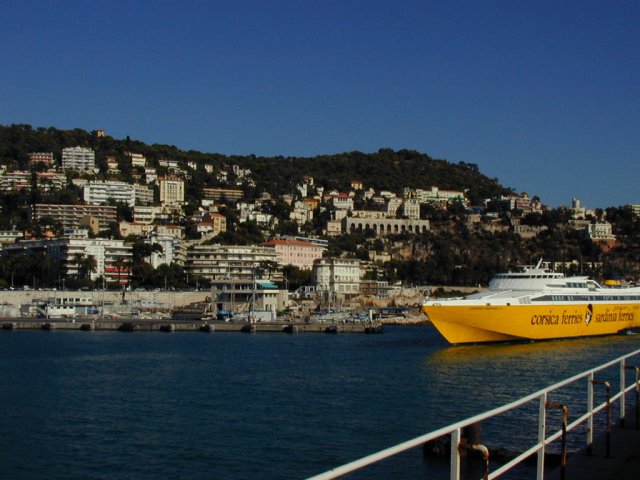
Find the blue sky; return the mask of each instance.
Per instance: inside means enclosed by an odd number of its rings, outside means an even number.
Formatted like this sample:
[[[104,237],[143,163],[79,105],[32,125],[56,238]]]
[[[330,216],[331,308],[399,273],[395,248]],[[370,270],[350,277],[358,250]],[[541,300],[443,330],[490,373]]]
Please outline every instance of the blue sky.
[[[261,1],[17,1],[0,0],[0,124],[22,123],[63,128],[103,129],[116,138],[128,136],[150,143],[165,143],[188,149],[229,154],[286,155],[308,156],[358,150],[370,153],[384,147],[413,149],[454,162],[476,163],[485,174],[518,191],[538,195],[550,206],[568,205],[574,196],[591,208],[640,203],[640,28],[639,1],[449,1]]]

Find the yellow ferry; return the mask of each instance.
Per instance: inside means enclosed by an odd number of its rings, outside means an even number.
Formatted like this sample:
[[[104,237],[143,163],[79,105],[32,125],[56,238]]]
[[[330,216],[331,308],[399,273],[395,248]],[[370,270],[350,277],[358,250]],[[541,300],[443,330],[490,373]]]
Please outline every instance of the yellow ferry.
[[[523,266],[522,271],[497,274],[490,282],[488,290],[462,298],[439,300],[428,300],[422,304],[421,310],[447,341],[453,344],[537,340],[605,335],[621,333],[640,326],[640,287],[607,288],[586,277],[580,276],[566,277],[561,273],[551,271],[541,260],[536,266]]]

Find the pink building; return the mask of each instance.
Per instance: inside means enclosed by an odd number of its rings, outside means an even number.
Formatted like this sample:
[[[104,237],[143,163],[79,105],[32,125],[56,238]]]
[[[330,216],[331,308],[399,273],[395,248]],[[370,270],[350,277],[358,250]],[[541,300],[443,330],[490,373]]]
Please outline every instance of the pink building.
[[[275,239],[258,245],[268,247],[275,249],[276,255],[276,260],[279,265],[293,265],[305,270],[311,270],[313,267],[314,260],[321,258],[325,247],[304,241],[281,239]]]

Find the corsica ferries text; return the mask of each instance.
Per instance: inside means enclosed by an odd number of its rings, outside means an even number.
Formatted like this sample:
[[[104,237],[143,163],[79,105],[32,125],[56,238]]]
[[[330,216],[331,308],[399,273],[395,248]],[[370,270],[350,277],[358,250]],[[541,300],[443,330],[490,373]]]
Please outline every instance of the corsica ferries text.
[[[591,307],[583,315],[579,314],[568,314],[565,310],[561,315],[555,314],[536,314],[531,317],[531,325],[567,325],[578,324],[584,322],[587,326],[593,320],[598,323],[602,322],[633,321],[635,317],[634,313],[630,312],[608,312],[593,315]]]
[[[584,315],[578,314],[568,314],[565,310],[561,315],[555,314],[536,314],[531,317],[531,325],[566,325],[582,323],[585,319]]]

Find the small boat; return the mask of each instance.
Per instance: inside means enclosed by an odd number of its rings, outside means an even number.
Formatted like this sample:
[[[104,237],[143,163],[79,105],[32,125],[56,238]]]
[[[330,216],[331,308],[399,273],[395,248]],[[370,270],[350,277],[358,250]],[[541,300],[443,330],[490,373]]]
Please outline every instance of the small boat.
[[[420,309],[447,341],[452,344],[538,340],[606,335],[620,333],[640,327],[640,287],[608,288],[584,276],[565,277],[562,273],[551,271],[546,263],[540,262],[534,266],[524,266],[521,271],[497,274],[490,282],[488,290],[461,298],[425,301]]]

